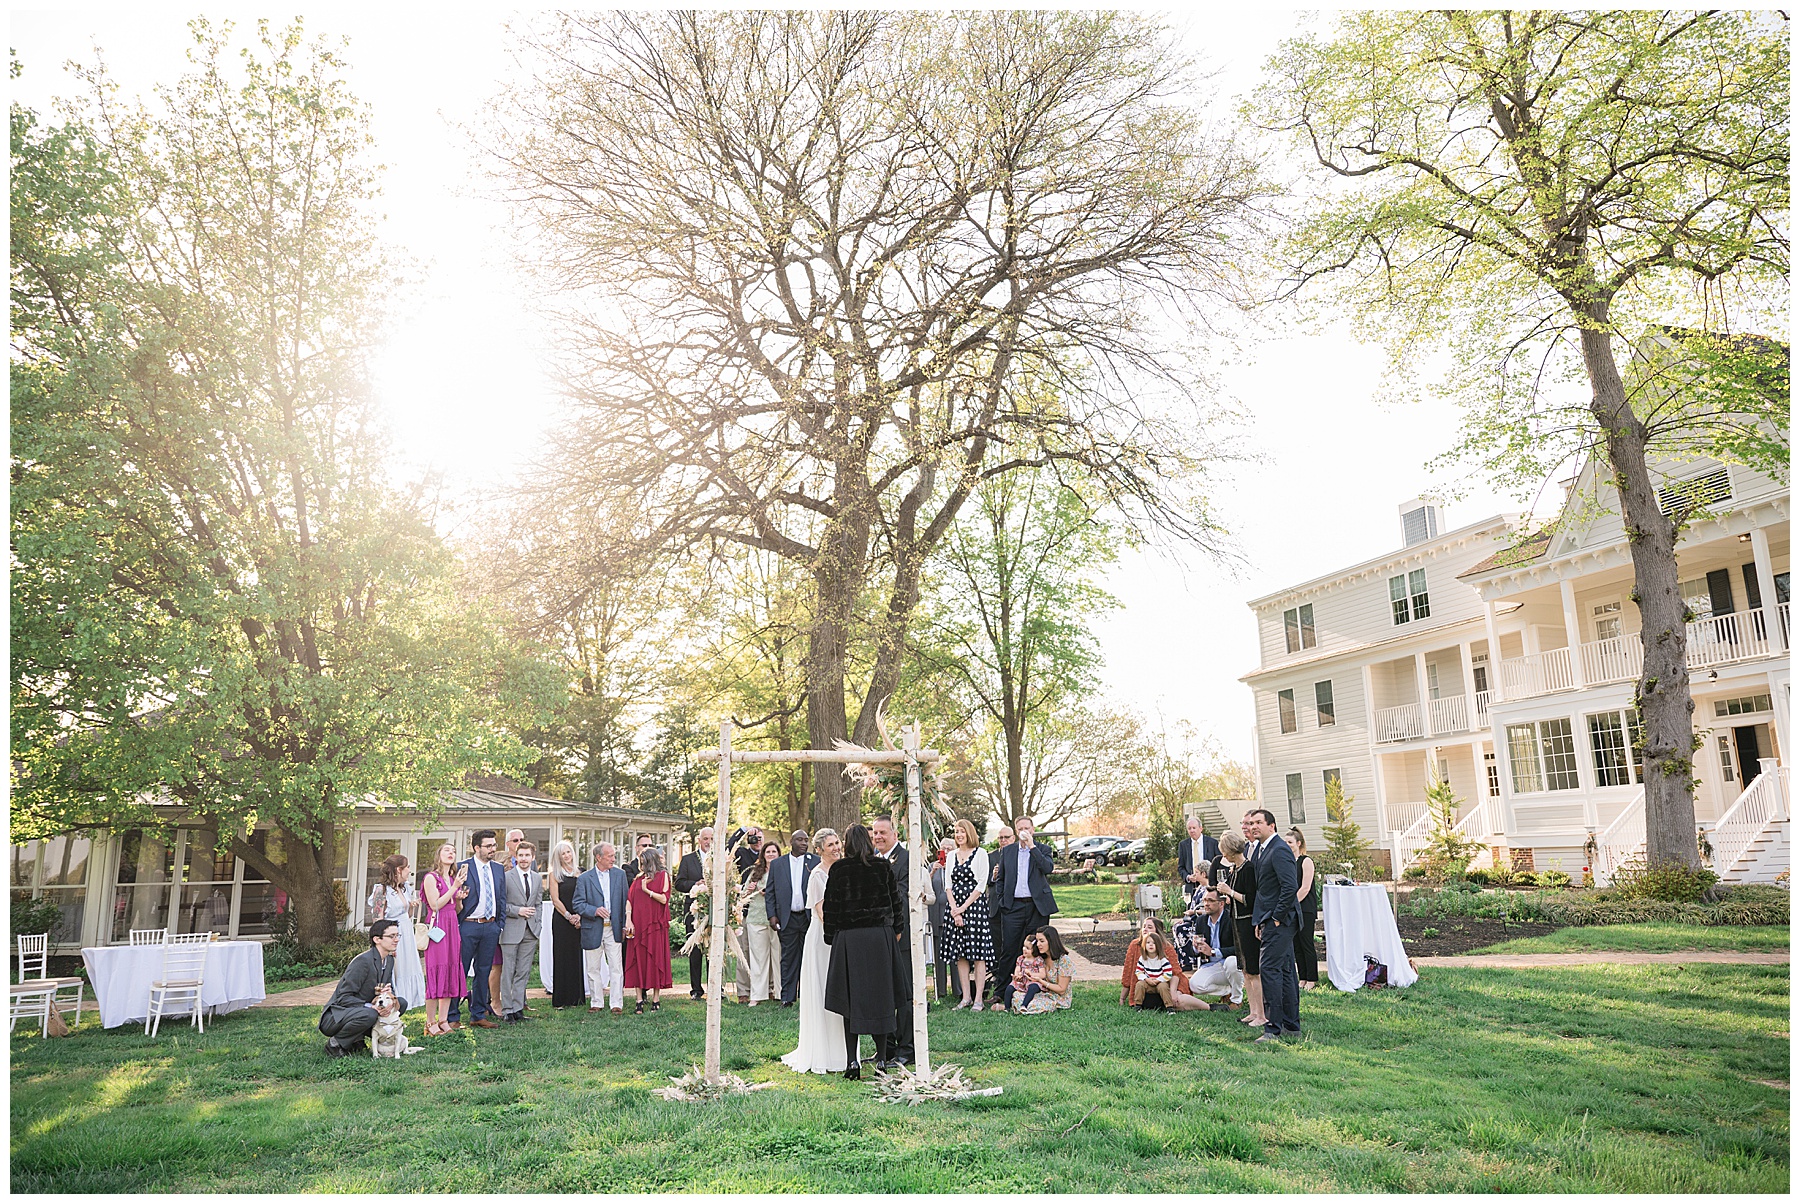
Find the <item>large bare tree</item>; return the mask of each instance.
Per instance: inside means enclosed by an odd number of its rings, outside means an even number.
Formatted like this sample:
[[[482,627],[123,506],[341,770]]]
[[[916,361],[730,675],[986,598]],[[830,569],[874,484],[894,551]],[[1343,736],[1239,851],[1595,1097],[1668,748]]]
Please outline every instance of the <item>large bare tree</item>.
[[[540,76],[498,103],[490,138],[508,187],[531,219],[529,254],[560,301],[567,389],[576,409],[551,469],[529,484],[577,510],[627,496],[643,505],[642,542],[663,551],[711,542],[760,548],[804,566],[812,594],[806,656],[806,726],[813,747],[873,738],[875,710],[895,688],[924,563],[980,480],[1015,470],[1076,467],[1133,520],[1208,545],[1217,532],[1185,480],[1204,460],[1207,427],[1178,337],[1212,298],[1237,296],[1236,267],[1263,188],[1252,164],[1178,99],[1187,79],[1153,24],[1120,14],[760,13],[564,16],[524,38]],[[854,822],[857,803],[838,774],[817,775],[815,823]],[[866,678],[846,680],[851,640],[873,643]]]

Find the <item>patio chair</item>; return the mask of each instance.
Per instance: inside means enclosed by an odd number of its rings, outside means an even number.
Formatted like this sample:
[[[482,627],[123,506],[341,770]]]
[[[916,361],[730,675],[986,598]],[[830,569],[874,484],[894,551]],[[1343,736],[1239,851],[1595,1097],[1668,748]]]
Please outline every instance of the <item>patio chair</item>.
[[[206,959],[212,933],[168,935],[163,946],[163,964],[161,976],[151,983],[149,1006],[145,1024],[146,1034],[153,1037],[159,1032],[161,1017],[170,1014],[189,1014],[193,1025],[204,1033],[203,1011],[201,997]],[[186,1002],[185,1012],[170,1005]]]
[[[77,1026],[80,1022],[84,981],[78,977],[49,977],[47,971],[48,934],[22,935],[17,938],[18,982],[14,987],[15,995],[33,995],[47,983],[50,991],[49,1006],[66,1013],[72,1003]],[[63,992],[73,991],[72,998],[65,998]],[[19,1017],[15,1008],[14,1019]],[[47,1025],[47,1014],[43,1019]]]
[[[166,927],[157,929],[136,929],[130,930],[130,946],[160,945],[164,943],[168,935]]]

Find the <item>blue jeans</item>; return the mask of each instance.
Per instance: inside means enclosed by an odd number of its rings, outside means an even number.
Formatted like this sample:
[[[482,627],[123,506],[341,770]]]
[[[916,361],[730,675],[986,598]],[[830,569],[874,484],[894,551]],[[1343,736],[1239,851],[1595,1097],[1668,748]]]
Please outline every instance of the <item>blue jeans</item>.
[[[497,921],[485,923],[472,923],[464,921],[460,925],[462,968],[465,976],[473,974],[470,995],[470,1014],[472,1020],[489,1019],[492,1014],[492,1002],[489,995],[489,974],[499,942],[502,925]],[[459,1000],[451,1000],[448,1020],[459,1020]]]
[[[1288,922],[1278,926],[1269,920],[1263,924],[1260,951],[1260,971],[1264,1009],[1267,1020],[1264,1030],[1269,1035],[1300,1031],[1298,1004],[1299,988],[1294,944],[1297,930]]]

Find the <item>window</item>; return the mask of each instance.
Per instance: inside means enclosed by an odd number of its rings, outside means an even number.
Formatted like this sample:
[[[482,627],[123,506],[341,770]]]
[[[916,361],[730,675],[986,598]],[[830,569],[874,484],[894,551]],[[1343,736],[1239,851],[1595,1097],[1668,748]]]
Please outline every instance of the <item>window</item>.
[[[1719,753],[1723,780],[1728,783],[1737,782],[1736,766],[1730,739],[1726,734],[1716,736]]]
[[[1305,821],[1303,796],[1303,782],[1301,773],[1286,774],[1286,783],[1289,818],[1291,823],[1301,823]]]
[[[1286,651],[1290,653],[1317,646],[1317,641],[1312,604],[1305,604],[1284,612],[1284,630]]]
[[[1622,786],[1642,781],[1642,771],[1637,746],[1642,736],[1637,714],[1634,709],[1622,712],[1612,711],[1591,715],[1587,719],[1590,742],[1599,786]]]
[[[1497,764],[1496,753],[1489,751],[1484,754],[1487,790],[1490,798],[1498,799],[1501,793],[1499,773]]]
[[[1617,599],[1592,607],[1594,633],[1596,641],[1616,639],[1621,635],[1621,604]]]
[[[84,933],[87,898],[87,875],[92,847],[92,840],[86,833],[77,832],[14,845],[11,885],[16,897],[32,896],[56,906],[59,913],[59,925],[52,938],[62,944],[76,944],[86,939]]]
[[[1430,616],[1430,608],[1425,569],[1418,569],[1390,579],[1390,599],[1393,610],[1393,621],[1395,625]]]
[[[1315,697],[1319,727],[1335,725],[1335,714],[1332,685],[1330,681],[1315,682]]]
[[[141,830],[129,830],[123,834],[114,895],[111,940],[125,943],[132,929],[159,929],[168,927],[170,886],[175,872],[173,842]]]
[[[1330,768],[1322,771],[1322,780],[1324,788],[1324,797],[1329,800],[1331,793],[1331,787],[1335,783],[1341,792],[1342,787],[1341,770],[1337,768]],[[1297,820],[1293,822],[1301,822]]]
[[[1567,717],[1507,726],[1506,731],[1514,794],[1579,789],[1579,783],[1571,721]]]
[[[1278,702],[1280,729],[1282,733],[1297,733],[1297,714],[1294,689],[1286,689],[1278,692]]]
[[[1476,692],[1480,694],[1489,693],[1488,671],[1489,667],[1487,654],[1474,654],[1471,659],[1471,666]]]
[[[1438,666],[1434,663],[1427,662],[1426,666],[1427,686],[1428,697],[1433,700],[1439,699],[1441,695]]]
[[[1658,506],[1665,515],[1702,508],[1731,498],[1731,489],[1728,471],[1722,467],[1686,480],[1673,482],[1658,490]]]
[[[1679,586],[1683,603],[1693,615],[1693,621],[1700,621],[1711,617],[1714,613],[1712,595],[1708,581],[1704,577],[1682,582]]]
[[[1715,701],[1715,717],[1724,717],[1772,711],[1772,696],[1767,693]]]

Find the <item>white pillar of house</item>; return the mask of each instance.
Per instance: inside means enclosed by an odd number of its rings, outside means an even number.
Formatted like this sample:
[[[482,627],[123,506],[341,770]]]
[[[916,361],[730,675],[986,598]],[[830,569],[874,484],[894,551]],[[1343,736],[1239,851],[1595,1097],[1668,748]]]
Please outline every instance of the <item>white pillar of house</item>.
[[[1573,580],[1566,577],[1559,582],[1565,629],[1573,682],[1576,689],[1585,688],[1585,678],[1581,655],[1581,630],[1576,605]]]
[[[1366,718],[1365,725],[1372,753],[1377,739],[1377,712],[1372,663],[1365,663],[1361,668],[1364,693],[1364,711]]]
[[[1388,849],[1390,856],[1390,868],[1396,864],[1397,854],[1393,831],[1386,806],[1386,793],[1385,780],[1382,768],[1382,756],[1379,751],[1371,751],[1371,761],[1375,788],[1377,817],[1382,839],[1381,843]]]
[[[1497,613],[1493,600],[1484,600],[1484,614],[1489,650],[1489,683],[1490,703],[1503,701],[1505,697],[1502,668],[1503,662],[1497,624]]]
[[[1459,654],[1465,689],[1465,700],[1467,729],[1473,733],[1481,729],[1476,703],[1476,692],[1473,672],[1472,651],[1471,641],[1464,640],[1459,645]]]
[[[1787,643],[1779,621],[1778,604],[1772,560],[1766,530],[1756,526],[1750,533],[1755,567],[1764,613],[1764,620],[1771,649],[1787,650]]]
[[[1422,651],[1414,654],[1416,690],[1420,715],[1422,735],[1436,735],[1433,729],[1426,667],[1425,655]]]

